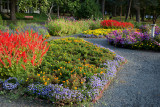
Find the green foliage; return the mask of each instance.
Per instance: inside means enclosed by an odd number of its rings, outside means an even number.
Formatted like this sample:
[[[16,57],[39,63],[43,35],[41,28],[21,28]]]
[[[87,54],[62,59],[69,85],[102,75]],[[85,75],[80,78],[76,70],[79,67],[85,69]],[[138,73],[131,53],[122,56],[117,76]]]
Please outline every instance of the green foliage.
[[[3,20],[1,14],[0,17],[0,25],[3,25]]]
[[[0,25],[0,30],[2,31],[6,31],[7,29],[7,27],[3,27],[5,26]]]
[[[89,26],[90,24],[90,29],[92,30],[100,28],[100,24],[101,20],[88,20]]]
[[[11,30],[15,30],[15,24],[11,23],[9,26],[9,27]]]
[[[76,34],[82,33],[84,31],[91,29],[96,29],[100,28],[100,20],[84,20],[74,21],[63,19],[58,19],[53,21],[52,21],[47,24],[46,25],[47,29],[48,28],[50,35],[57,36],[62,36]]]
[[[81,5],[80,9],[77,11],[76,16],[76,17],[81,19],[82,18],[91,18],[92,17],[97,18],[101,18],[102,17],[102,13],[101,15],[99,4],[96,3],[95,0],[85,0]]]
[[[160,34],[158,35],[156,35],[154,39],[158,42],[160,43]]]
[[[56,20],[55,20],[51,22],[50,22],[45,26],[48,28],[50,35],[57,36],[62,36],[76,34],[80,33],[85,30],[89,29],[89,24],[84,21],[73,21],[62,19],[58,19]]]

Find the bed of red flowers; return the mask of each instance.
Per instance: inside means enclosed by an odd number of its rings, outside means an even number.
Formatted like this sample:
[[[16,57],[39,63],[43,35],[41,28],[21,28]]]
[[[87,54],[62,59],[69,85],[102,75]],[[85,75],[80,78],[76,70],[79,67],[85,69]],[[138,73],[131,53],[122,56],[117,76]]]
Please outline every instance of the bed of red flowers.
[[[42,34],[41,36],[36,33],[32,33],[32,30],[29,34],[29,32],[21,33],[18,32],[10,35],[9,32],[4,32],[0,31],[0,76],[4,78],[11,77],[16,77],[18,78],[22,76],[23,78],[26,74],[26,70],[27,72],[31,72],[36,66],[40,65],[41,62],[43,57],[47,51],[49,47],[42,37]]]
[[[131,23],[127,22],[119,22],[115,20],[104,20],[102,21],[101,21],[100,25],[104,28],[129,28],[127,27],[132,28],[135,26]]]

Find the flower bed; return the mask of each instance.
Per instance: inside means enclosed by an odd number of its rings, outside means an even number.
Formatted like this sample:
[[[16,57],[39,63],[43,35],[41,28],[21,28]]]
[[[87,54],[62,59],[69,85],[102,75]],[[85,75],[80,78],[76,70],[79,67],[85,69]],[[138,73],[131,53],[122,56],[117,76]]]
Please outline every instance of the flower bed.
[[[25,81],[21,82],[17,81],[14,77],[15,82],[9,85],[14,85],[14,88],[18,86],[19,85],[23,85],[21,86],[26,87],[26,91],[25,91],[28,95],[37,96],[41,98],[49,99],[51,101],[57,104],[64,103],[75,103],[85,101],[90,101],[94,100],[96,96],[98,96],[100,92],[104,87],[115,75],[117,71],[117,70],[125,60],[124,58],[116,54],[112,50],[87,42],[82,39],[68,38],[64,38],[66,39],[62,39],[51,41],[49,42],[50,46],[50,47],[47,53],[39,67],[35,68],[34,69],[27,77]],[[9,83],[9,80],[6,80],[5,83]],[[0,79],[1,83],[3,83],[2,79],[1,81]]]
[[[111,32],[117,29],[96,29],[94,30],[90,30],[84,31],[81,35],[80,33],[80,37],[93,38],[102,38],[109,34]]]
[[[142,29],[147,27],[142,27],[144,28],[141,28],[144,33],[140,32],[138,32],[132,29],[122,30],[123,31],[117,30],[112,32],[108,35],[105,37],[109,40],[106,40],[111,44],[115,45],[116,46],[128,48],[135,49],[140,49],[151,50],[160,51],[160,38],[159,34],[160,32],[159,27],[156,27],[155,37],[153,39],[151,36],[148,30]]]
[[[9,35],[9,33],[0,31],[0,74],[1,78],[5,79],[9,77],[16,77],[19,79],[17,80],[22,80],[26,78],[26,76],[32,72],[34,72],[34,68],[35,68],[40,65],[43,58],[49,47],[47,46],[47,42],[44,42],[44,41],[41,34],[41,36],[36,33],[28,33],[29,32],[13,34]]]
[[[24,22],[17,22],[16,27],[15,25],[11,25],[14,27],[10,27],[9,31],[10,35],[13,33],[17,33],[21,32],[19,33],[27,31],[30,33],[32,29],[33,34],[34,33],[38,33],[38,35],[42,35],[42,37],[47,39],[48,37],[49,39],[50,35],[46,27],[43,26],[38,24],[33,23],[29,24],[27,24]]]
[[[104,28],[111,28],[115,29],[116,28],[121,28],[119,29],[124,28],[133,28],[134,26],[132,23],[128,22],[119,22],[115,20],[105,20],[101,21],[100,25]]]

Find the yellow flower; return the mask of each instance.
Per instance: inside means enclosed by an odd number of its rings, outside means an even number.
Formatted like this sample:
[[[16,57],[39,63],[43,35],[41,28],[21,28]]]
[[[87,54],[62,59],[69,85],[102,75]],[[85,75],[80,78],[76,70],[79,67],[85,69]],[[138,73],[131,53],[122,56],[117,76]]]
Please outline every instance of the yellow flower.
[[[62,75],[62,73],[59,74]]]
[[[74,87],[75,90],[77,90],[77,87]]]
[[[65,83],[65,81],[61,81],[64,83]]]
[[[83,84],[83,82],[80,83]]]
[[[37,76],[40,76],[40,74],[37,74]]]

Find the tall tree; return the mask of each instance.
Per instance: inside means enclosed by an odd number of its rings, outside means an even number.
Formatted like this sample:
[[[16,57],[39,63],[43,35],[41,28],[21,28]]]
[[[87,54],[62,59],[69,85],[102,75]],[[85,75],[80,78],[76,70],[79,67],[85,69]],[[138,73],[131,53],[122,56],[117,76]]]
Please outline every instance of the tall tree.
[[[127,9],[125,20],[125,22],[128,18],[129,17],[131,8],[132,0],[128,0],[128,4]]]
[[[10,16],[11,20],[14,20],[12,21],[16,20],[16,14],[15,16],[16,9],[15,9],[17,1],[18,0],[11,0],[10,3],[11,1],[11,5]]]
[[[103,19],[104,19],[105,7],[105,0],[102,0],[102,11]]]
[[[139,22],[140,22],[140,10],[141,6],[140,5],[140,1],[138,0],[133,0],[134,2],[134,7],[136,11],[136,21]]]

